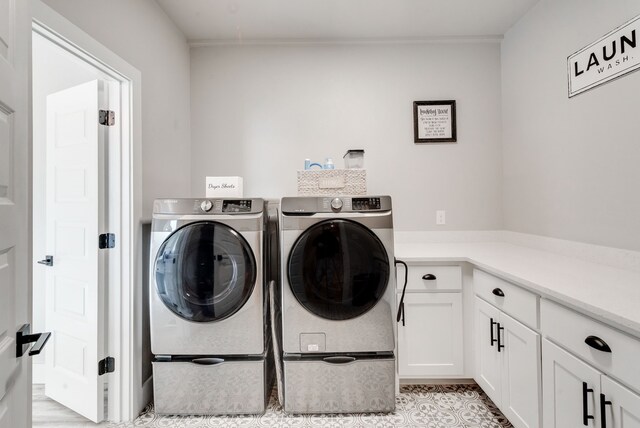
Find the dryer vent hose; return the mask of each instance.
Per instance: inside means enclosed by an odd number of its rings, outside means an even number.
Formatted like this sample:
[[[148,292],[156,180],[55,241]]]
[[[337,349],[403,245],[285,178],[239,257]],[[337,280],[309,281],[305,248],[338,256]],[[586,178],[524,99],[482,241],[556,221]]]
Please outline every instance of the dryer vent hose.
[[[405,295],[408,279],[408,269],[407,265],[404,261],[394,258],[394,264],[396,267],[400,264],[404,266],[405,271],[404,282],[396,319],[397,323],[398,322],[402,321],[402,325],[405,326],[404,309],[404,301]]]

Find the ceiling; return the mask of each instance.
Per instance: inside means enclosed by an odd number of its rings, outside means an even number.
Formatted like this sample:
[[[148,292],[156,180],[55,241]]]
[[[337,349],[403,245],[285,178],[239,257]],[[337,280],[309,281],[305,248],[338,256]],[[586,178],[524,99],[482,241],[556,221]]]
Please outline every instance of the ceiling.
[[[192,44],[205,43],[235,43],[263,41],[404,40],[424,40],[444,38],[487,38],[500,37],[539,0],[156,0]]]

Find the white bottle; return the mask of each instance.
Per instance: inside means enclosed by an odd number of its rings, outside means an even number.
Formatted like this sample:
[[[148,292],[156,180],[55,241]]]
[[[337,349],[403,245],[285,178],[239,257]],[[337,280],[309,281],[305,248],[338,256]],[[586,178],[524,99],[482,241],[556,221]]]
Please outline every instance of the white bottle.
[[[332,158],[326,158],[323,167],[323,169],[327,170],[331,170],[335,169],[335,166],[332,160]]]

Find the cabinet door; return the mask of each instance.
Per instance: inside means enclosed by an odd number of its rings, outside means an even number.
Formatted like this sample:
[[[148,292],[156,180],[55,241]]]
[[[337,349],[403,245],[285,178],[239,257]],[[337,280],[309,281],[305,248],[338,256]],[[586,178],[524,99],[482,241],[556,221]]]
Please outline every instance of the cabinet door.
[[[555,428],[594,427],[599,426],[599,409],[597,404],[600,392],[600,373],[570,354],[547,340],[543,338],[542,353],[543,393],[543,419],[545,428]]]
[[[411,377],[454,376],[463,375],[463,339],[462,316],[462,293],[407,293],[404,300],[405,312],[405,326],[398,322],[398,345],[399,373],[400,377]]]
[[[640,396],[632,392],[606,376],[602,376],[601,383],[602,395],[599,399],[599,404],[601,407],[601,428],[640,428]]]
[[[476,367],[475,380],[492,400],[499,406],[501,402],[501,353],[497,353],[497,324],[499,320],[500,311],[477,297],[475,299],[475,317],[476,355]]]
[[[500,343],[505,347],[501,349],[502,355],[502,401],[499,408],[516,428],[538,428],[540,424],[540,394],[541,380],[540,347],[540,335],[502,312],[500,318],[501,338]]]

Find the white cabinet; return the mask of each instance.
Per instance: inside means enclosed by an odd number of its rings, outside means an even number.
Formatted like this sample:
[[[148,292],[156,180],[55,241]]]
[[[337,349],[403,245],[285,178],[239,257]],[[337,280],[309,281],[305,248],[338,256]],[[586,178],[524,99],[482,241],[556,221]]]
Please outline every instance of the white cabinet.
[[[398,323],[398,349],[399,373],[400,377],[417,378],[428,376],[454,376],[463,374],[462,297],[461,293],[406,293],[404,302],[405,311],[404,324]]]
[[[608,377],[603,375],[601,378],[601,395],[599,402],[601,413],[601,428],[640,428],[640,395],[636,394],[612,380]]]
[[[476,381],[516,428],[539,428],[540,413],[540,335],[513,318],[476,296],[475,306],[476,352]]]
[[[596,428],[640,428],[640,396],[632,390],[640,391],[640,371],[637,363],[640,352],[640,340],[549,300],[543,299],[541,303],[541,329],[545,337],[543,341],[543,411],[545,428],[561,428],[580,425]],[[617,378],[632,389],[622,385],[611,378]]]
[[[541,319],[541,330],[545,336],[591,366],[598,370],[622,381],[632,389],[640,391],[640,370],[638,366],[638,357],[640,353],[640,340],[636,337],[631,336],[621,332],[592,318],[569,309],[566,307],[543,298],[540,305]]]
[[[476,341],[475,345],[476,359],[476,374],[475,379],[485,392],[496,404],[500,402],[501,398],[501,353],[497,352],[497,342],[496,329],[500,314],[499,310],[480,299],[476,297],[475,310],[475,319]]]
[[[629,390],[594,368],[544,338],[543,343],[543,411],[545,428],[560,428],[586,426],[596,428],[640,428],[640,396]]]
[[[401,378],[409,379],[459,377],[464,374],[463,341],[463,323],[462,278],[460,266],[436,266],[420,264],[409,264],[407,273],[407,285],[404,300],[404,315],[398,325],[398,373]],[[398,302],[402,296],[402,281],[398,281]]]

